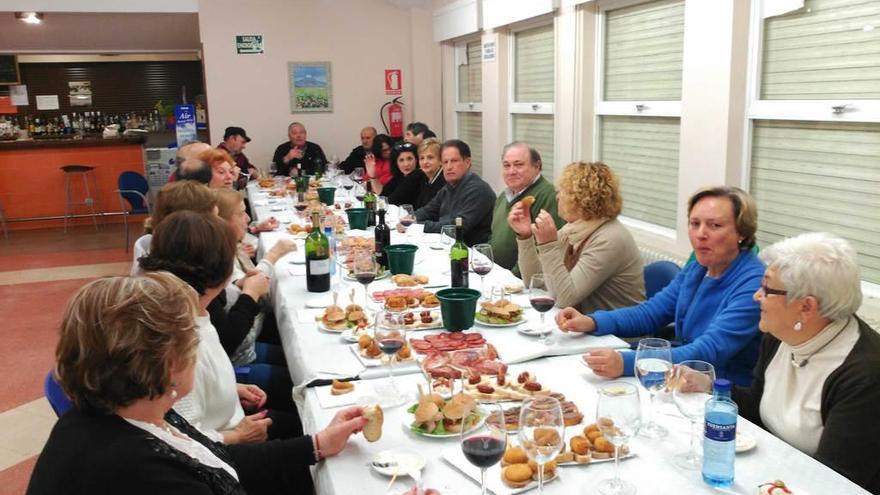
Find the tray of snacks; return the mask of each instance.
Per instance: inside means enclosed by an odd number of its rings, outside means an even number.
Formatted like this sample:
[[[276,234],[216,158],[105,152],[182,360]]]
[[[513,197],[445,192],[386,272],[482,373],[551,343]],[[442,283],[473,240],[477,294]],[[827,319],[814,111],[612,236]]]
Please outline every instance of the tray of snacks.
[[[401,288],[384,291],[377,291],[372,293],[372,297],[375,302],[383,304],[384,308],[389,311],[402,311],[411,310],[419,308],[429,309],[438,308],[440,304],[439,300],[434,293],[418,288]]]
[[[361,335],[356,344],[353,344],[349,347],[364,367],[371,367],[386,366],[388,363],[389,355],[383,354],[379,347],[378,343],[371,335]],[[398,365],[416,362],[409,343],[405,343],[395,355],[393,365]]]
[[[530,460],[521,448],[509,444],[501,462],[487,469],[486,476],[486,485],[488,490],[495,495],[509,495],[518,494],[538,487],[538,466],[535,462]],[[443,450],[441,455],[445,461],[479,484],[481,479],[481,470],[466,460],[460,446],[452,446]],[[544,483],[551,482],[559,477],[557,467],[554,461],[549,461],[544,466]]]
[[[407,287],[426,286],[429,282],[429,277],[424,275],[416,275],[399,274],[391,276],[391,282],[396,286],[400,288]]]
[[[614,447],[603,434],[595,422],[584,427],[582,434],[570,436],[568,444],[564,444],[562,452],[555,459],[556,464],[561,466],[574,465],[583,465],[593,463],[614,461]],[[624,445],[621,449],[620,456],[621,460],[632,457],[636,455],[629,450],[628,446]]]

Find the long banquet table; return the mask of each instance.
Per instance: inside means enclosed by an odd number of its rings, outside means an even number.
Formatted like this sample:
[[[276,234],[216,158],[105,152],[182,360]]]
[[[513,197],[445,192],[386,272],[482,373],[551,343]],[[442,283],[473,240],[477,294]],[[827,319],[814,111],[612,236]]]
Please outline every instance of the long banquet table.
[[[365,367],[338,334],[319,331],[314,318],[331,299],[329,294],[312,294],[305,290],[302,240],[297,240],[299,250],[277,262],[272,287],[273,301],[284,350],[295,387],[294,394],[306,432],[320,431],[331,419],[343,401],[365,405],[375,401],[386,381],[387,367]],[[759,484],[777,479],[785,480],[800,495],[869,493],[829,468],[797,450],[740,416],[737,429],[754,437],[757,447],[736,457],[736,483],[728,490],[714,489],[702,481],[699,471],[682,470],[670,461],[674,455],[689,448],[690,424],[676,409],[667,393],[658,395],[654,417],[671,432],[661,441],[637,437],[628,444],[635,455],[620,462],[621,476],[635,484],[640,494],[687,494],[716,493],[755,494]],[[353,436],[343,453],[319,463],[313,471],[317,493],[331,495],[362,493],[401,493],[415,484],[411,478],[401,475],[389,489],[389,478],[370,469],[370,462],[379,452],[390,449],[419,452],[428,461],[421,473],[422,485],[447,494],[477,493],[480,484],[443,459],[460,448],[457,437],[437,439],[418,436],[407,428],[411,417],[403,407],[386,409],[382,439],[371,444],[360,435]],[[566,428],[566,437],[580,433],[581,428],[595,419],[596,388],[606,381],[596,376],[581,362],[580,353],[596,347],[627,347],[617,337],[571,336],[556,331],[549,346],[541,346],[535,337],[522,335],[515,328],[488,328],[476,326],[471,331],[479,331],[510,365],[510,377],[526,370],[536,375],[543,385],[576,403],[585,417],[582,425]],[[285,228],[292,222],[299,222],[289,198],[271,198],[252,181],[247,190],[253,214],[258,221],[273,216],[282,222],[279,231],[260,234],[260,253],[288,235]],[[437,248],[437,234],[411,233],[407,235],[392,232],[392,243],[411,243],[419,246],[414,273],[429,275],[431,285],[447,284],[447,250]],[[558,467],[559,476],[544,487],[548,494],[593,493],[596,483],[614,474],[614,462]],[[314,378],[359,376],[354,393],[332,399],[325,387],[304,388]],[[427,383],[415,364],[395,366],[396,385],[415,402],[417,385]],[[349,291],[354,287],[356,303],[363,304],[364,294],[361,285],[335,276],[330,290],[339,292],[340,304],[348,304]],[[486,288],[518,280],[508,271],[496,266],[486,278]],[[529,308],[523,328],[537,326],[538,316]],[[379,280],[370,285],[370,292],[391,288],[390,282]],[[486,478],[498,485],[500,467],[490,468]],[[527,296],[517,295],[513,301],[528,308]],[[481,288],[479,278],[471,274],[471,287]],[[346,234],[372,236],[369,232],[350,231]],[[418,337],[427,332],[411,332],[411,337]],[[511,493],[500,488],[496,493]],[[546,317],[552,323],[552,313]]]

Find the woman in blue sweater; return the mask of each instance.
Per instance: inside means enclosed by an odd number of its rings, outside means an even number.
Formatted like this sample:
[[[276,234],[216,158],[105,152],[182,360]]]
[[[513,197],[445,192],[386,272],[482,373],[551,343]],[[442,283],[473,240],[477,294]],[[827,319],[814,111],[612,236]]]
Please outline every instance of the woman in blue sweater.
[[[674,321],[676,338],[682,345],[672,349],[673,363],[696,358],[715,365],[717,375],[744,386],[751,384],[751,373],[758,358],[760,307],[751,297],[761,284],[765,267],[752,251],[757,227],[757,213],[754,200],[741,189],[732,187],[712,187],[699,190],[688,201],[689,238],[697,261],[686,266],[670,284],[649,300],[636,306],[610,311],[598,311],[586,317],[571,307],[558,312],[556,321],[562,331],[589,332],[599,335],[612,334],[623,337],[635,337],[652,333]],[[612,378],[634,374],[634,353],[603,349],[590,352],[584,359],[597,375]]]

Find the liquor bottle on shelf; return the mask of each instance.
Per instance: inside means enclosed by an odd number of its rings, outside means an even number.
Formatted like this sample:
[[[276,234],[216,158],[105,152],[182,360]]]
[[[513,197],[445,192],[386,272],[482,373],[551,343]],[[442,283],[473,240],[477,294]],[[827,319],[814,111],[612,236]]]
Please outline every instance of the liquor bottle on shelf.
[[[378,264],[386,268],[388,268],[386,252],[384,252],[384,248],[390,245],[390,230],[385,221],[386,210],[383,208],[377,209],[378,219],[374,232],[376,260]]]
[[[376,226],[376,212],[375,214],[377,197],[372,190],[371,184],[368,180],[366,183],[366,191],[363,199],[364,207],[370,211],[368,215],[368,226]]]
[[[705,408],[705,436],[703,444],[703,455],[702,476],[704,481],[711,486],[722,488],[728,488],[733,485],[734,476],[735,446],[738,406],[731,398],[731,382],[726,379],[716,379],[714,383],[714,393],[712,398],[706,401]]]
[[[306,253],[306,284],[308,292],[327,292],[330,288],[330,274],[329,241],[322,231],[319,212],[315,211],[312,215],[313,230],[306,239],[305,245]]]
[[[456,240],[450,250],[450,261],[451,287],[463,287],[467,288],[469,286],[468,279],[468,248],[463,239],[463,226],[461,217],[456,217],[455,224],[455,234]]]

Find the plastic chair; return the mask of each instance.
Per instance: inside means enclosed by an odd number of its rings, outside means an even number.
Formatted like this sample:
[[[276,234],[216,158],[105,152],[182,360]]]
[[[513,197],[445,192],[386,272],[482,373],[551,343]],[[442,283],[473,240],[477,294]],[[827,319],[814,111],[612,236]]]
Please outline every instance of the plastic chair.
[[[130,235],[129,233],[128,216],[143,214],[149,215],[151,212],[149,202],[147,198],[149,190],[149,185],[144,176],[136,172],[130,171],[126,171],[121,173],[118,179],[118,187],[117,191],[122,209],[125,228],[125,245],[126,253],[128,252]],[[128,207],[125,206],[127,201]]]
[[[676,263],[669,261],[656,261],[645,266],[643,271],[646,291],[646,298],[649,299],[664,288],[677,276],[681,269]]]
[[[55,379],[54,370],[50,370],[47,375],[44,381],[44,393],[47,399],[57,416],[60,417],[74,406]]]

